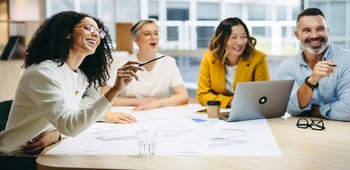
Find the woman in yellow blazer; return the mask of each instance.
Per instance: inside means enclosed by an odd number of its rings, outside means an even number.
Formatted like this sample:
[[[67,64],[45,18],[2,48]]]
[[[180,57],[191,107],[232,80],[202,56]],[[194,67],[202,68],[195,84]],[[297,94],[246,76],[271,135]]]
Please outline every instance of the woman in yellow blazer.
[[[238,82],[258,81],[269,80],[270,78],[268,67],[267,55],[255,49],[256,39],[250,36],[246,25],[238,18],[227,18],[221,22],[210,42],[209,49],[205,51],[201,62],[198,83],[197,98],[202,105],[206,105],[206,102],[210,100],[217,100],[221,102],[221,107],[226,108],[231,106],[231,101],[233,98],[235,88]]]

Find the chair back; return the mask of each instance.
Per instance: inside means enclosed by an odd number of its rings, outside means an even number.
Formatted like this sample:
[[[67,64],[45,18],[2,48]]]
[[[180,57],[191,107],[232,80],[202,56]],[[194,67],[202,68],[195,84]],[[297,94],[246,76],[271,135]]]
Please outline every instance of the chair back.
[[[8,119],[9,113],[11,108],[12,102],[12,100],[8,100],[6,101],[0,102],[0,131],[4,130],[6,126]]]

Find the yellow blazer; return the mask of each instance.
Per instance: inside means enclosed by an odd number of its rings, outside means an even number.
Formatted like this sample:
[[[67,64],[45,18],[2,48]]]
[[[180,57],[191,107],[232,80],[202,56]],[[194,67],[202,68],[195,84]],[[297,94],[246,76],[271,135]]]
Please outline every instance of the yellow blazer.
[[[220,100],[222,108],[227,108],[233,97],[229,91],[225,88],[226,80],[225,81],[226,70],[225,65],[221,63],[221,61],[214,57],[213,53],[209,50],[206,50],[202,58],[199,74],[198,84],[197,97],[199,101],[202,105],[206,105],[206,102],[210,100]],[[235,76],[235,80],[233,84],[233,89],[235,89],[237,82],[260,81],[269,80],[270,76],[268,68],[267,55],[257,50],[255,50],[251,58],[245,60],[241,57],[239,57]]]

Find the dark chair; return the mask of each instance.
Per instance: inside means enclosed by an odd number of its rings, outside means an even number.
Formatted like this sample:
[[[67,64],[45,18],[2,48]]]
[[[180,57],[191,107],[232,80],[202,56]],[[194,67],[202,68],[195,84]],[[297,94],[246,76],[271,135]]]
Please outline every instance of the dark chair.
[[[6,100],[8,101],[4,101],[0,103],[0,131],[4,130],[6,126],[8,118],[12,103],[12,100]]]
[[[31,170],[36,170],[36,161],[35,161],[37,157],[33,157],[13,156],[4,156],[0,155],[0,169],[7,170],[24,170],[22,169]],[[8,100],[6,101],[0,102],[0,131],[4,130],[6,126],[9,114],[13,100]]]

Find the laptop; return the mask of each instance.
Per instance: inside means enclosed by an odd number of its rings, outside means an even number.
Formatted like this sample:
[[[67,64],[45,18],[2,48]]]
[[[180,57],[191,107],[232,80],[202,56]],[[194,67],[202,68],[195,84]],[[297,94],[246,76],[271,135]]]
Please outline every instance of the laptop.
[[[233,100],[232,100],[230,113],[229,113],[228,117],[224,117],[223,119],[229,122],[247,120],[267,118],[274,118],[284,116],[286,111],[291,91],[292,91],[294,80],[273,80],[271,81],[264,81],[246,82],[242,82],[237,84]]]

